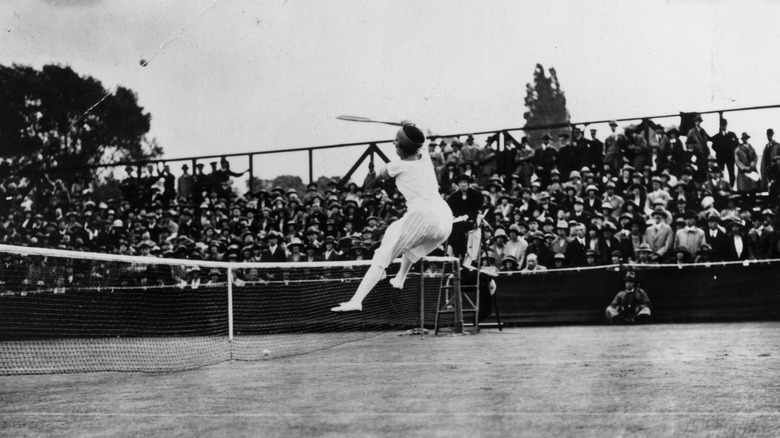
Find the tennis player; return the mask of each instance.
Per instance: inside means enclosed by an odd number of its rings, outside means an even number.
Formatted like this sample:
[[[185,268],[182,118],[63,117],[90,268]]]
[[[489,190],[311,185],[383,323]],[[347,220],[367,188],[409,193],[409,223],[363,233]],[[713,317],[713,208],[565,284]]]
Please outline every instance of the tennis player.
[[[383,181],[395,176],[397,189],[403,194],[407,202],[407,212],[387,228],[380,246],[375,252],[371,266],[366,273],[353,297],[349,301],[331,309],[336,312],[357,311],[362,310],[362,302],[375,285],[386,276],[385,269],[397,257],[402,256],[401,266],[396,277],[389,281],[394,288],[402,289],[408,272],[414,263],[434,250],[448,238],[451,232],[453,219],[450,208],[440,195],[433,165],[427,150],[422,147],[426,137],[417,127],[410,123],[406,124],[398,131],[394,143],[399,160],[390,162],[378,175]]]

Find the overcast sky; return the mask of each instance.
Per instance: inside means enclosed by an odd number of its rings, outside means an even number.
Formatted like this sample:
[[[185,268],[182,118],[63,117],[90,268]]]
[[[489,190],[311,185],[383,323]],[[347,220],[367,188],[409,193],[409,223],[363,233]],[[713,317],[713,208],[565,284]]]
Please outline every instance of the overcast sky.
[[[47,63],[70,65],[77,73],[98,78],[109,90],[119,85],[135,90],[140,103],[152,116],[151,136],[157,138],[168,158],[205,154],[243,152],[393,138],[394,127],[342,122],[334,117],[345,114],[392,120],[410,119],[438,134],[523,126],[525,84],[531,80],[536,62],[557,70],[573,121],[641,116],[780,103],[777,78],[780,71],[780,1],[624,1],[474,1],[452,0],[433,1],[169,0],[5,0],[0,3],[0,64],[20,63],[38,68]],[[728,114],[732,131],[749,131],[760,154],[766,127],[780,128],[780,110]],[[345,174],[357,149],[346,158],[329,152],[316,154],[315,174]],[[258,170],[267,173],[306,173],[306,155],[300,154],[272,166],[258,161]],[[717,130],[717,116],[705,118],[705,129]],[[233,167],[242,170],[247,165],[236,161]],[[141,59],[151,60],[145,68],[138,65]]]

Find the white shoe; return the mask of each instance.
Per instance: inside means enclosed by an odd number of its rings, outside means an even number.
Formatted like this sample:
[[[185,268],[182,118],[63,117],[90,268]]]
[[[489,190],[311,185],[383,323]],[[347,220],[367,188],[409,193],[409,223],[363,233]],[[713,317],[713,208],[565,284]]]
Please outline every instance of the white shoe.
[[[399,277],[395,277],[391,279],[390,278],[389,282],[391,286],[397,289],[403,289],[403,285],[402,281]]]
[[[331,308],[331,311],[336,312],[362,311],[362,304],[360,303],[344,302],[346,303],[340,303],[339,306]]]

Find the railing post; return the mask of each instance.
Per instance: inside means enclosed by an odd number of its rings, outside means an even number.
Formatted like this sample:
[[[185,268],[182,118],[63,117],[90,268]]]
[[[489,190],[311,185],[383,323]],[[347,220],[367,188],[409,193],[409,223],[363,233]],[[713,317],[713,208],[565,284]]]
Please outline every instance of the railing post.
[[[309,183],[310,183],[314,182],[313,173],[313,149],[309,148],[308,151],[309,172]]]
[[[253,181],[254,179],[253,158],[253,154],[248,154],[248,158],[249,162],[248,169],[249,176],[248,185],[248,191],[254,193]]]

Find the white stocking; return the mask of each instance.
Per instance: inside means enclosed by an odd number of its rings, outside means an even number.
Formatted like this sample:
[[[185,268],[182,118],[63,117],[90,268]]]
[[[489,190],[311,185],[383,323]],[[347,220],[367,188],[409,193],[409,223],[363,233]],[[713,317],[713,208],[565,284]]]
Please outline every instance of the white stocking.
[[[397,274],[394,278],[389,281],[392,286],[398,289],[403,289],[404,283],[410,269],[413,263],[405,254],[402,258],[401,264],[399,270]]]
[[[365,274],[357,290],[349,302],[355,304],[362,304],[362,302],[375,286],[385,275],[385,271],[384,267],[372,265]]]

